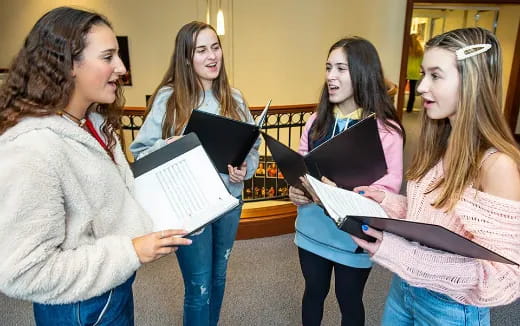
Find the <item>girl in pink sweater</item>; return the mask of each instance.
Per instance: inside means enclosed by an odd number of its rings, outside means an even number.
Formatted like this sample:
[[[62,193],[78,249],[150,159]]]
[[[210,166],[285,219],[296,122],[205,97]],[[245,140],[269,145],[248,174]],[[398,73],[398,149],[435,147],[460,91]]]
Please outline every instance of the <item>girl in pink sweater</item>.
[[[520,262],[520,152],[501,113],[501,49],[495,36],[482,28],[465,28],[451,31],[428,40],[421,70],[424,77],[417,88],[424,101],[423,125],[417,153],[408,172],[407,198],[368,186],[353,189],[379,202],[390,217],[440,225],[455,232],[516,262]],[[512,265],[464,257],[428,248],[389,233],[376,231],[364,225],[365,232],[378,239],[374,244],[355,238],[356,243],[368,251],[374,261],[395,273],[383,316],[382,325],[490,325],[489,307],[508,304],[518,298],[520,293],[520,267]]]

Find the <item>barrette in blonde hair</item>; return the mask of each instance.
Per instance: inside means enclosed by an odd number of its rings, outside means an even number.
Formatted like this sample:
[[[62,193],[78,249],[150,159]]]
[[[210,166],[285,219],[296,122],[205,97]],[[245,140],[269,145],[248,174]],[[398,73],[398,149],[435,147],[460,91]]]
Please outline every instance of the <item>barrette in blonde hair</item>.
[[[485,52],[491,48],[491,44],[476,44],[474,45],[469,45],[455,51],[456,56],[458,60],[462,60]]]

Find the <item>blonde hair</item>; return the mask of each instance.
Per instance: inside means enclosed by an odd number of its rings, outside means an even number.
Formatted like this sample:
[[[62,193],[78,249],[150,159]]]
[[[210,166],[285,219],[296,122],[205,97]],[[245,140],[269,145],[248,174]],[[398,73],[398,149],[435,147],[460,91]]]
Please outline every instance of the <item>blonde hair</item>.
[[[418,147],[422,149],[416,153],[406,177],[410,180],[418,180],[424,177],[429,170],[443,158],[445,164],[444,177],[430,188],[430,192],[439,187],[440,192],[432,206],[450,210],[461,197],[464,190],[470,184],[478,184],[480,163],[486,150],[492,147],[512,158],[520,167],[520,152],[501,111],[502,77],[502,62],[499,42],[491,32],[480,28],[465,28],[451,31],[435,37],[428,41],[425,47],[427,51],[432,48],[442,48],[453,52],[466,46],[478,44],[490,44],[491,48],[486,52],[455,62],[460,75],[459,94],[455,124],[451,125],[449,119],[437,120],[431,119],[423,112],[423,124]]]

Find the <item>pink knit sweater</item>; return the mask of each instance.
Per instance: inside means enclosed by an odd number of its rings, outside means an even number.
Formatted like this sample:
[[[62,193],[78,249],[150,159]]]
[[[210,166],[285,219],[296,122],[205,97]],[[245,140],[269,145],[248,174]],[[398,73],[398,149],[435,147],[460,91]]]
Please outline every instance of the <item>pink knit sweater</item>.
[[[372,259],[379,264],[392,271],[413,286],[426,288],[449,296],[459,302],[471,305],[488,307],[508,304],[520,296],[520,267],[501,263],[469,258],[428,248],[386,232],[381,245]],[[471,187],[467,188],[453,210],[447,213],[430,205],[438,196],[438,190],[425,194],[427,188],[443,176],[442,162],[440,162],[418,182],[409,182],[407,186],[407,197],[387,192],[382,206],[390,217],[440,225],[500,254],[516,262],[520,262],[520,202],[500,198],[477,190]]]

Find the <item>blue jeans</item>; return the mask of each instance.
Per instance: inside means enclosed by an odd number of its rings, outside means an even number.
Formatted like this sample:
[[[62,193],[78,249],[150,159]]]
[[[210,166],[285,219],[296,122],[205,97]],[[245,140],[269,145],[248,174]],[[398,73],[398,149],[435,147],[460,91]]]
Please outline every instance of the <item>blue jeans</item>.
[[[388,296],[386,302],[382,321],[382,325],[387,326],[405,326],[409,325],[426,326],[444,325],[486,326],[490,326],[490,309],[462,304],[455,301],[446,295],[423,288],[413,287],[399,277],[394,275]]]
[[[242,203],[239,206],[224,215],[216,221],[206,226],[202,234],[190,236],[193,242],[190,246],[180,246],[176,253],[183,277],[185,289],[183,324],[187,326],[198,326],[217,325],[223,299],[225,287],[227,266],[230,254],[236,235],[242,208]]]
[[[85,326],[89,325],[94,326],[134,326],[134,313],[132,284],[135,278],[135,274],[124,283],[96,297],[75,303],[67,304],[50,305],[35,303],[33,305],[34,315],[37,326],[61,326],[70,325]]]

